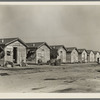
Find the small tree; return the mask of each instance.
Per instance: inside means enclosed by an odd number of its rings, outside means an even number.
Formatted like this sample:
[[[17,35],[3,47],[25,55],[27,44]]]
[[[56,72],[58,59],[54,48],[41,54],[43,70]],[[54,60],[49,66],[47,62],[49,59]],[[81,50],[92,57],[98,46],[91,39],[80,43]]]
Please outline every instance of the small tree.
[[[50,56],[50,60],[51,58],[50,63],[52,65],[57,65],[55,66],[59,65],[59,60],[57,60],[58,53],[57,49],[53,48],[52,50],[51,48]]]
[[[34,59],[36,55],[35,56],[35,51],[31,50],[28,50],[27,53],[27,57],[25,57],[29,60],[30,60]]]
[[[55,65],[56,66],[61,65],[61,59],[57,59],[57,57],[59,54],[58,55],[58,50],[54,48],[52,49],[51,50],[50,56],[51,62],[50,60],[51,65]]]
[[[57,49],[51,49],[50,54],[50,59],[56,59],[58,55]]]

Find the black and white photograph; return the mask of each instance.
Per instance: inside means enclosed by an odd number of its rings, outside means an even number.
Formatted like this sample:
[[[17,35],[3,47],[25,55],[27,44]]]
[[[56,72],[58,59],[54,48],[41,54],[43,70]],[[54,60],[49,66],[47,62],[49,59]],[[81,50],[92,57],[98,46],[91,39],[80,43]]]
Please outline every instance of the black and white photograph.
[[[89,5],[81,4],[83,5],[71,4],[49,4],[34,4],[34,3],[30,5],[26,3],[27,4],[7,4],[3,3],[5,4],[0,4],[0,93],[60,93],[66,93],[64,94],[71,93],[100,93],[100,3],[97,5]]]

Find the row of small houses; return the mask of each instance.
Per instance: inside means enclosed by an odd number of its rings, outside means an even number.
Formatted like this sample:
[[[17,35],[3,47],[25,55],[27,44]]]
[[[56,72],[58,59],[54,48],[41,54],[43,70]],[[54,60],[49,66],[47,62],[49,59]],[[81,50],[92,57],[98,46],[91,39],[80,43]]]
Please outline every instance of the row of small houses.
[[[41,59],[43,63],[48,63],[46,62],[50,60],[50,51],[54,49],[56,49],[58,53],[57,59],[61,59],[61,62],[64,63],[70,63],[85,62],[83,63],[92,62],[96,62],[98,61],[100,57],[100,53],[97,51],[88,50],[84,49],[78,49],[75,47],[66,47],[62,45],[54,45],[50,46],[45,42],[28,43],[23,42],[21,39],[17,38],[2,38],[4,39],[0,39],[0,63],[1,65],[6,63],[8,60],[8,62],[12,62],[16,64],[21,64],[22,61],[26,63],[32,63],[37,64],[39,59]],[[2,58],[3,53],[4,55]]]

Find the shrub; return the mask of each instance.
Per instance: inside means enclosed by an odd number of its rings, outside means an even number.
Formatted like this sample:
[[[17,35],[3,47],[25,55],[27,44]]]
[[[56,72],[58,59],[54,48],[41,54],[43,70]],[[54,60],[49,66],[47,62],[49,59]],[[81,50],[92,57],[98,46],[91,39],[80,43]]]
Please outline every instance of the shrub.
[[[21,61],[21,65],[22,67],[27,65],[26,64],[24,61],[24,60]]]
[[[53,49],[55,48],[51,49],[50,54],[50,59],[56,59],[58,55],[57,49]]]
[[[52,59],[48,61],[47,64],[49,65],[56,66],[61,65],[61,59]]]
[[[38,64],[41,65],[42,65],[42,60],[40,59],[38,59]]]
[[[61,59],[57,59],[59,60],[55,60],[55,64],[56,66],[61,65]]]
[[[9,61],[6,61],[4,66],[7,67],[7,65],[11,65],[11,67],[14,67],[14,63]]]

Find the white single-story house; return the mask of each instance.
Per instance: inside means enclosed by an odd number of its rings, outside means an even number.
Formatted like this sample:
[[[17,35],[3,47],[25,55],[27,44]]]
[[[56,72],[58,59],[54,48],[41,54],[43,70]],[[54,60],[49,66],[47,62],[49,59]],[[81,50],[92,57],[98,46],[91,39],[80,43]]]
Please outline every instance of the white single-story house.
[[[100,61],[100,53],[98,51],[94,51],[94,61],[97,62],[99,58]]]
[[[60,59],[62,63],[66,63],[66,48],[62,45],[53,45],[49,47],[53,48],[51,49],[56,49],[58,53],[57,59]]]
[[[0,47],[2,48],[1,53],[1,55],[3,51],[4,53],[4,57],[1,59],[0,60],[2,61],[1,65],[5,65],[6,62],[11,62],[15,64],[21,64],[22,60],[25,64],[26,62],[26,48],[27,46],[26,45],[21,39],[17,38],[4,38],[0,39]]]
[[[50,49],[49,45],[45,42],[34,42],[36,43],[32,42],[34,43],[26,43],[27,47],[27,63],[39,64],[38,63],[38,61],[41,60],[43,64],[44,63],[48,63],[46,62],[50,60]]]
[[[95,61],[94,56],[94,52],[91,50],[87,50],[88,56],[88,62],[94,62]]]
[[[87,53],[86,49],[78,49],[78,61],[82,63],[86,63],[87,61]]]
[[[76,47],[70,47],[66,48],[67,52],[66,55],[67,53],[66,60],[69,64],[70,63],[77,63],[78,61],[78,51]]]

